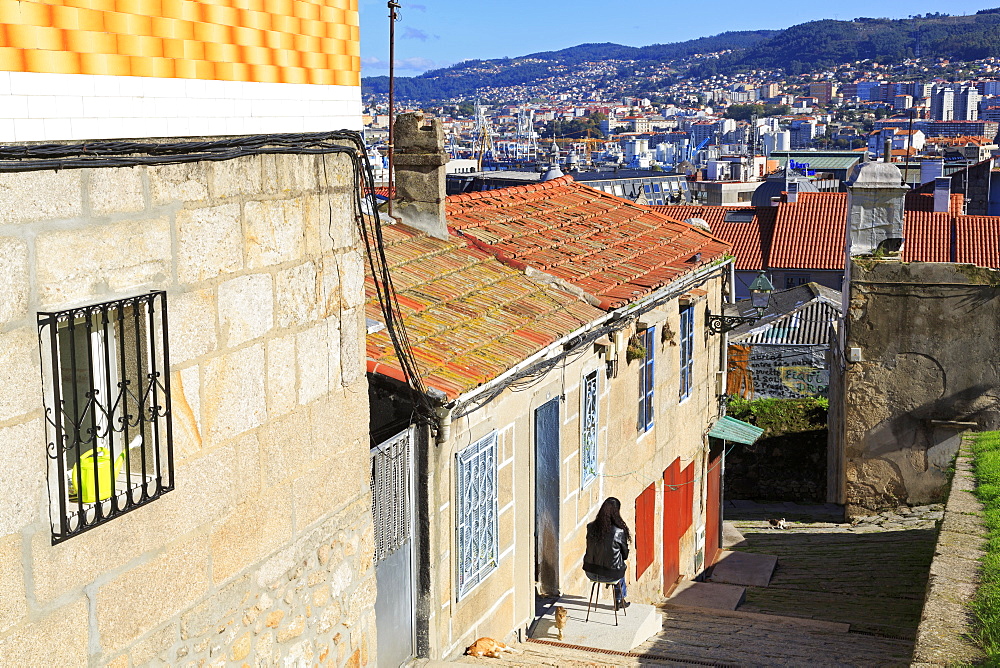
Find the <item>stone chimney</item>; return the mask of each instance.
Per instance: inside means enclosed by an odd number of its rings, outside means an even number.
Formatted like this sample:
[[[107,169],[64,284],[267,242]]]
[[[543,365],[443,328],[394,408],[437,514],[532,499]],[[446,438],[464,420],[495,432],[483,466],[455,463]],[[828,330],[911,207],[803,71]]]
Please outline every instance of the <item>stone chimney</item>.
[[[435,238],[446,239],[448,235],[445,208],[446,187],[445,166],[449,159],[445,151],[443,130],[438,119],[429,119],[428,124],[424,124],[423,115],[418,113],[408,113],[397,116],[393,127],[394,137],[394,169],[395,191],[393,213],[405,224],[420,230]]]
[[[951,177],[939,176],[934,179],[934,193],[933,191],[934,205],[933,210],[938,213],[950,211],[951,181]]]
[[[902,174],[897,166],[890,162],[863,162],[853,167],[848,180],[848,213],[846,243],[846,255],[848,259],[853,256],[873,254],[877,252],[895,253],[901,250],[903,241],[904,199],[909,187],[903,184]]]

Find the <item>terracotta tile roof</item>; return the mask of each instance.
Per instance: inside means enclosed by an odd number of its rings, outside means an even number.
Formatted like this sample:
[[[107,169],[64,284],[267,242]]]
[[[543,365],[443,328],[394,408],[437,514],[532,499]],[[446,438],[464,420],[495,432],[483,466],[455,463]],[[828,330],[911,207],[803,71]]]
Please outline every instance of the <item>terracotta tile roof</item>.
[[[701,217],[710,223],[713,234],[733,245],[736,269],[754,270],[766,267],[782,269],[823,270],[843,270],[847,197],[847,193],[800,193],[796,203],[782,203],[775,207],[757,207],[754,223],[724,222],[727,213],[733,211],[754,211],[743,207],[698,206],[662,206],[652,207],[665,214],[677,218]],[[910,193],[905,199],[903,261],[966,262],[988,267],[1000,267],[1000,217],[962,216],[963,194],[951,194],[949,212],[934,213],[932,194]]]
[[[844,255],[847,193],[801,193],[797,203],[779,205],[769,265],[776,268],[842,270],[844,266]],[[933,195],[910,193],[905,199],[903,259],[907,261],[947,261],[951,253],[950,237],[947,231],[951,219],[961,212],[963,198],[962,194],[952,194],[949,213],[933,214]]]
[[[385,250],[410,344],[425,383],[453,398],[492,379],[563,336],[604,315],[602,311],[561,290],[535,282],[458,237],[439,240],[402,225],[384,226]],[[402,371],[386,330],[367,335],[368,370],[402,380]],[[383,322],[371,275],[366,277],[366,317]]]
[[[1000,218],[992,216],[957,216],[955,220],[955,261],[961,263],[969,263],[983,267],[1000,268]]]
[[[672,219],[647,207],[593,189],[565,176],[548,182],[447,197],[448,222],[453,229],[514,268],[532,266],[564,280],[599,298],[602,308],[616,308],[649,294],[699,266],[724,256],[730,249],[729,244],[702,230]]]
[[[912,192],[907,194],[904,206],[906,211],[911,212],[919,211],[928,212],[932,212],[934,207],[933,193],[918,193]],[[964,195],[960,193],[953,193],[950,195],[949,212],[952,215],[963,215]]]
[[[799,193],[797,202],[779,204],[777,213],[769,260],[769,266],[781,268],[842,269],[845,241],[846,193]]]
[[[952,240],[953,216],[949,213],[935,213],[931,211],[907,211],[904,220],[904,241],[902,259],[907,262],[917,261],[932,262],[951,262],[953,244]]]
[[[732,247],[732,253],[735,257],[735,269],[740,270],[756,270],[765,265],[769,253],[777,207],[700,206],[682,205],[655,205],[649,207],[671,218],[683,221],[693,217],[702,219],[708,222],[713,235],[729,243]],[[748,222],[725,222],[728,212],[747,213],[755,213],[753,220]]]

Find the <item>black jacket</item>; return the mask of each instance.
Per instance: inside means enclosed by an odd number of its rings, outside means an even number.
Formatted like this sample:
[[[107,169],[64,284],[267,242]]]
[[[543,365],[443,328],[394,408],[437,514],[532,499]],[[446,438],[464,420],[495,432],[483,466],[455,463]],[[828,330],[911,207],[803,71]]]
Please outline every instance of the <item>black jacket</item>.
[[[625,575],[626,569],[625,561],[629,555],[629,549],[623,529],[616,527],[606,536],[597,536],[593,526],[588,525],[587,540],[587,548],[583,563],[583,569],[587,572],[592,573],[603,578],[619,579]]]

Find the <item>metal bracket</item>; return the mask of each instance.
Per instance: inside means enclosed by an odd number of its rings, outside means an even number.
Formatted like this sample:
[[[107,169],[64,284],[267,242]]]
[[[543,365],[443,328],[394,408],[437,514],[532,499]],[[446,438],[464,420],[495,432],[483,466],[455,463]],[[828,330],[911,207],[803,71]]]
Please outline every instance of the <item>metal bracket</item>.
[[[759,320],[760,316],[729,316],[708,313],[706,321],[710,334],[720,334],[725,333],[745,324],[753,324]]]

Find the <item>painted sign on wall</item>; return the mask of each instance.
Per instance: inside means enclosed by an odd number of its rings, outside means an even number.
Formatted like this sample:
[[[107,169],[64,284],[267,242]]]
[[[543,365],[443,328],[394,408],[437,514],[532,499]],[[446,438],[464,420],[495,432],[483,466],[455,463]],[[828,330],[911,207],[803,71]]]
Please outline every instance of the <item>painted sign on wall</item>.
[[[778,346],[762,344],[730,345],[729,358],[729,393],[746,398],[793,398],[827,396],[829,384],[829,373],[826,360],[827,346],[793,345]]]

